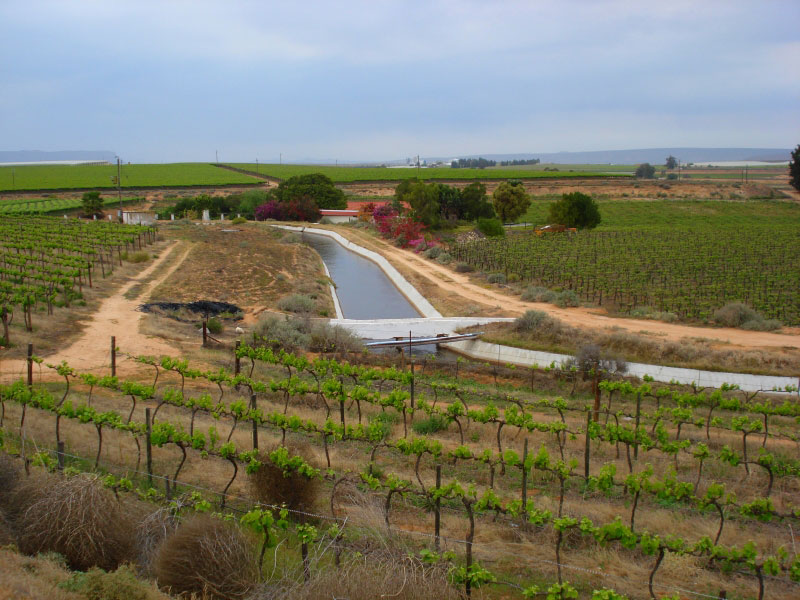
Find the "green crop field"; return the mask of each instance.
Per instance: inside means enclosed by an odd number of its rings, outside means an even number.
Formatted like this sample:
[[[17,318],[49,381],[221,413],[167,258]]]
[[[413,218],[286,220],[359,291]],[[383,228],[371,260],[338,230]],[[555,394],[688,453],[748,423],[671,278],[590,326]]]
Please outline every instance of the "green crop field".
[[[602,164],[572,164],[550,163],[540,163],[535,165],[500,166],[488,167],[488,170],[506,170],[508,169],[530,171],[542,171],[550,173],[569,172],[588,172],[596,174],[613,174],[632,175],[635,171],[638,165]]]
[[[466,262],[485,272],[502,272],[532,284],[574,290],[583,301],[614,307],[624,312],[643,306],[671,312],[683,319],[704,321],[711,318],[715,310],[731,302],[744,301],[765,316],[792,326],[800,323],[800,265],[796,258],[800,253],[800,207],[790,202],[662,201],[600,201],[599,206],[603,221],[595,231],[537,236],[530,230],[517,230],[504,239],[492,239],[456,244],[450,252],[455,260]],[[525,218],[540,225],[547,221],[547,201],[539,200],[533,204]]]
[[[79,165],[75,166],[47,165],[45,166],[21,166],[0,168],[0,191],[90,188],[117,188],[112,179],[117,175],[117,165]],[[256,184],[258,179],[247,175],[220,168],[208,163],[173,163],[171,164],[134,164],[121,166],[121,187],[162,187],[203,185]]]
[[[12,198],[0,202],[0,214],[44,214],[55,213],[73,210],[82,207],[82,200],[78,198]],[[104,207],[117,206],[121,202],[115,197],[104,198]],[[123,198],[122,203],[130,202],[131,198]]]
[[[405,179],[419,178],[425,180],[464,180],[487,179],[518,179],[576,177],[597,177],[608,176],[608,174],[596,171],[538,171],[524,168],[456,169],[447,167],[423,168],[419,170],[412,168],[362,167],[348,167],[301,165],[281,165],[242,163],[232,163],[230,166],[279,179],[286,179],[293,176],[314,173],[323,173],[335,182],[342,183],[365,181],[399,181]],[[628,176],[621,172],[618,176]]]

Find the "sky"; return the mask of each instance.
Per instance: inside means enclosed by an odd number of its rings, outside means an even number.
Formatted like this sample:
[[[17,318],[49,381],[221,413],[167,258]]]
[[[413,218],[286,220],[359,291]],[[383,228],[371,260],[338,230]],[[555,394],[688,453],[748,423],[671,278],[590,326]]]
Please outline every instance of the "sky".
[[[111,150],[130,162],[214,161],[287,162],[308,160],[381,161],[408,157],[602,150],[660,147],[795,147],[800,139],[800,0],[606,1],[347,1],[330,2],[87,0],[60,1],[0,0],[0,150]]]

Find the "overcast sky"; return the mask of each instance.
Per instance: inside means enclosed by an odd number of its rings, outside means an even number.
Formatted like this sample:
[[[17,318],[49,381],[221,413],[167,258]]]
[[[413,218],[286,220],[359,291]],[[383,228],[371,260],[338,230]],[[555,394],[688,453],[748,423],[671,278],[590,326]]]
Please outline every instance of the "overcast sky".
[[[794,147],[800,140],[800,1],[527,1],[315,2],[118,0],[53,2],[0,0],[0,150],[112,150],[130,162],[212,161],[218,149],[220,161],[290,161],[307,159],[388,160],[414,156],[455,156],[471,154],[573,151],[682,146],[725,147]]]

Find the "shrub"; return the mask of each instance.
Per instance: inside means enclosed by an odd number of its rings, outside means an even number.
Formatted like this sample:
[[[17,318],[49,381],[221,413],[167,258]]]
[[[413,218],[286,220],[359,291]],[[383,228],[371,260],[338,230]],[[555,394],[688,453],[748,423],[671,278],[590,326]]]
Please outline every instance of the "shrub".
[[[739,327],[748,321],[759,320],[763,318],[757,312],[748,306],[739,302],[727,304],[714,312],[713,318],[716,322],[722,325],[730,327]]]
[[[454,268],[456,272],[464,273],[469,272],[474,272],[474,267],[468,263],[462,262],[457,262]]]
[[[571,290],[565,290],[558,294],[554,300],[554,304],[562,308],[569,307],[575,307],[580,306],[580,302],[579,298],[575,292]]]
[[[221,321],[215,317],[213,317],[208,319],[206,323],[207,329],[210,333],[215,334],[219,334],[223,332],[224,327]]]
[[[479,218],[477,221],[477,227],[479,231],[488,237],[500,237],[505,236],[505,230],[500,220],[496,218]]]
[[[247,219],[243,217],[236,217],[230,222],[233,224],[242,224],[247,222]]]
[[[445,252],[441,252],[436,259],[439,263],[444,265],[448,264],[452,261],[452,257],[449,253]]]
[[[488,275],[487,280],[489,283],[496,284],[506,284],[506,278],[504,274],[500,273],[492,273]]]
[[[268,457],[261,456],[259,460],[262,464],[257,471],[249,475],[249,480],[254,498],[261,503],[275,505],[285,505],[289,510],[314,513],[314,506],[319,490],[319,479],[310,479],[293,471],[287,477],[281,468],[273,464]],[[289,451],[290,456],[302,456],[307,462],[312,463],[310,448],[306,445],[291,445],[285,445]],[[293,519],[305,520],[302,514],[292,514]]]
[[[134,263],[140,263],[147,262],[150,258],[150,253],[142,251],[138,251],[131,254],[127,254],[127,256],[123,256],[123,259],[129,262]]]
[[[424,254],[425,257],[431,259],[436,259],[442,252],[442,248],[439,246],[433,246],[425,251]]]
[[[302,329],[302,325],[297,319],[288,319],[270,315],[260,319],[255,328],[255,334],[264,341],[262,342],[276,349],[283,349],[289,352],[294,352],[301,349],[308,349],[311,343],[311,336]]]
[[[129,565],[123,565],[117,571],[107,572],[94,567],[85,573],[75,573],[70,580],[62,583],[59,587],[82,594],[89,600],[161,600],[165,597],[153,585],[138,579],[134,570]]]
[[[64,556],[71,569],[86,570],[95,566],[107,570],[115,569],[134,557],[134,527],[129,513],[95,477],[75,476],[67,478],[49,478],[31,495],[26,508],[18,514],[17,525],[19,550],[29,554],[44,552],[56,552]],[[15,494],[23,491],[23,498],[17,498],[24,501],[26,487],[19,486]]]
[[[280,310],[297,313],[310,313],[314,311],[315,307],[315,301],[309,296],[301,294],[293,294],[282,298],[278,301],[277,306]]]
[[[559,320],[550,316],[546,313],[542,311],[528,310],[514,321],[514,329],[520,333],[535,334],[551,337],[557,335],[562,329],[562,325]]]
[[[335,352],[339,353],[360,352],[364,350],[364,344],[360,337],[349,330],[343,327],[326,323],[315,323],[310,330],[310,341],[308,349],[314,352]]]
[[[165,539],[174,532],[178,524],[171,507],[165,506],[152,511],[141,519],[136,528],[137,565],[142,573],[149,577],[153,576],[153,564],[158,549]]]
[[[536,302],[553,302],[558,294],[544,287],[538,286],[529,286],[523,293],[521,297],[523,301]]]
[[[760,317],[757,319],[752,319],[747,321],[741,325],[741,329],[760,331],[772,331],[782,328],[782,323],[778,320],[772,319],[766,320]]]
[[[174,534],[167,538],[160,548],[155,563],[156,578],[159,586],[175,595],[194,595],[205,598],[234,599],[244,599],[255,585],[258,577],[254,548],[240,528],[233,524],[205,515],[196,515],[180,525]]]
[[[433,414],[428,418],[416,422],[412,425],[412,429],[416,434],[424,435],[436,433],[444,431],[448,428],[448,421],[442,416],[437,414]]]

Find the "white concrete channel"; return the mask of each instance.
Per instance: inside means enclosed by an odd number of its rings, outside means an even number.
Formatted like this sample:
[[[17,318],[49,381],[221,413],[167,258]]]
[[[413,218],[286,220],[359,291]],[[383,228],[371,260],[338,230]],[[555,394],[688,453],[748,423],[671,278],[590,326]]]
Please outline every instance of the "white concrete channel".
[[[359,320],[342,318],[335,289],[331,289],[339,318],[330,320],[330,324],[344,327],[363,338],[372,339],[387,339],[406,336],[410,333],[418,338],[453,333],[458,329],[495,322],[512,322],[512,318],[444,317],[381,255],[357,245],[335,232],[319,228],[272,225],[279,228],[301,233],[305,232],[326,236],[334,240],[347,249],[368,259],[377,264],[390,280],[419,312],[424,316],[420,318]],[[800,378],[699,370],[638,363],[628,363],[628,375],[641,378],[647,375],[656,381],[668,383],[672,382],[717,388],[724,383],[738,385],[743,391],[775,391],[785,393],[786,388],[800,386]],[[553,364],[560,366],[572,357],[568,355],[536,351],[492,344],[478,340],[465,340],[441,345],[459,354],[476,360],[530,367],[536,365],[543,367]]]

